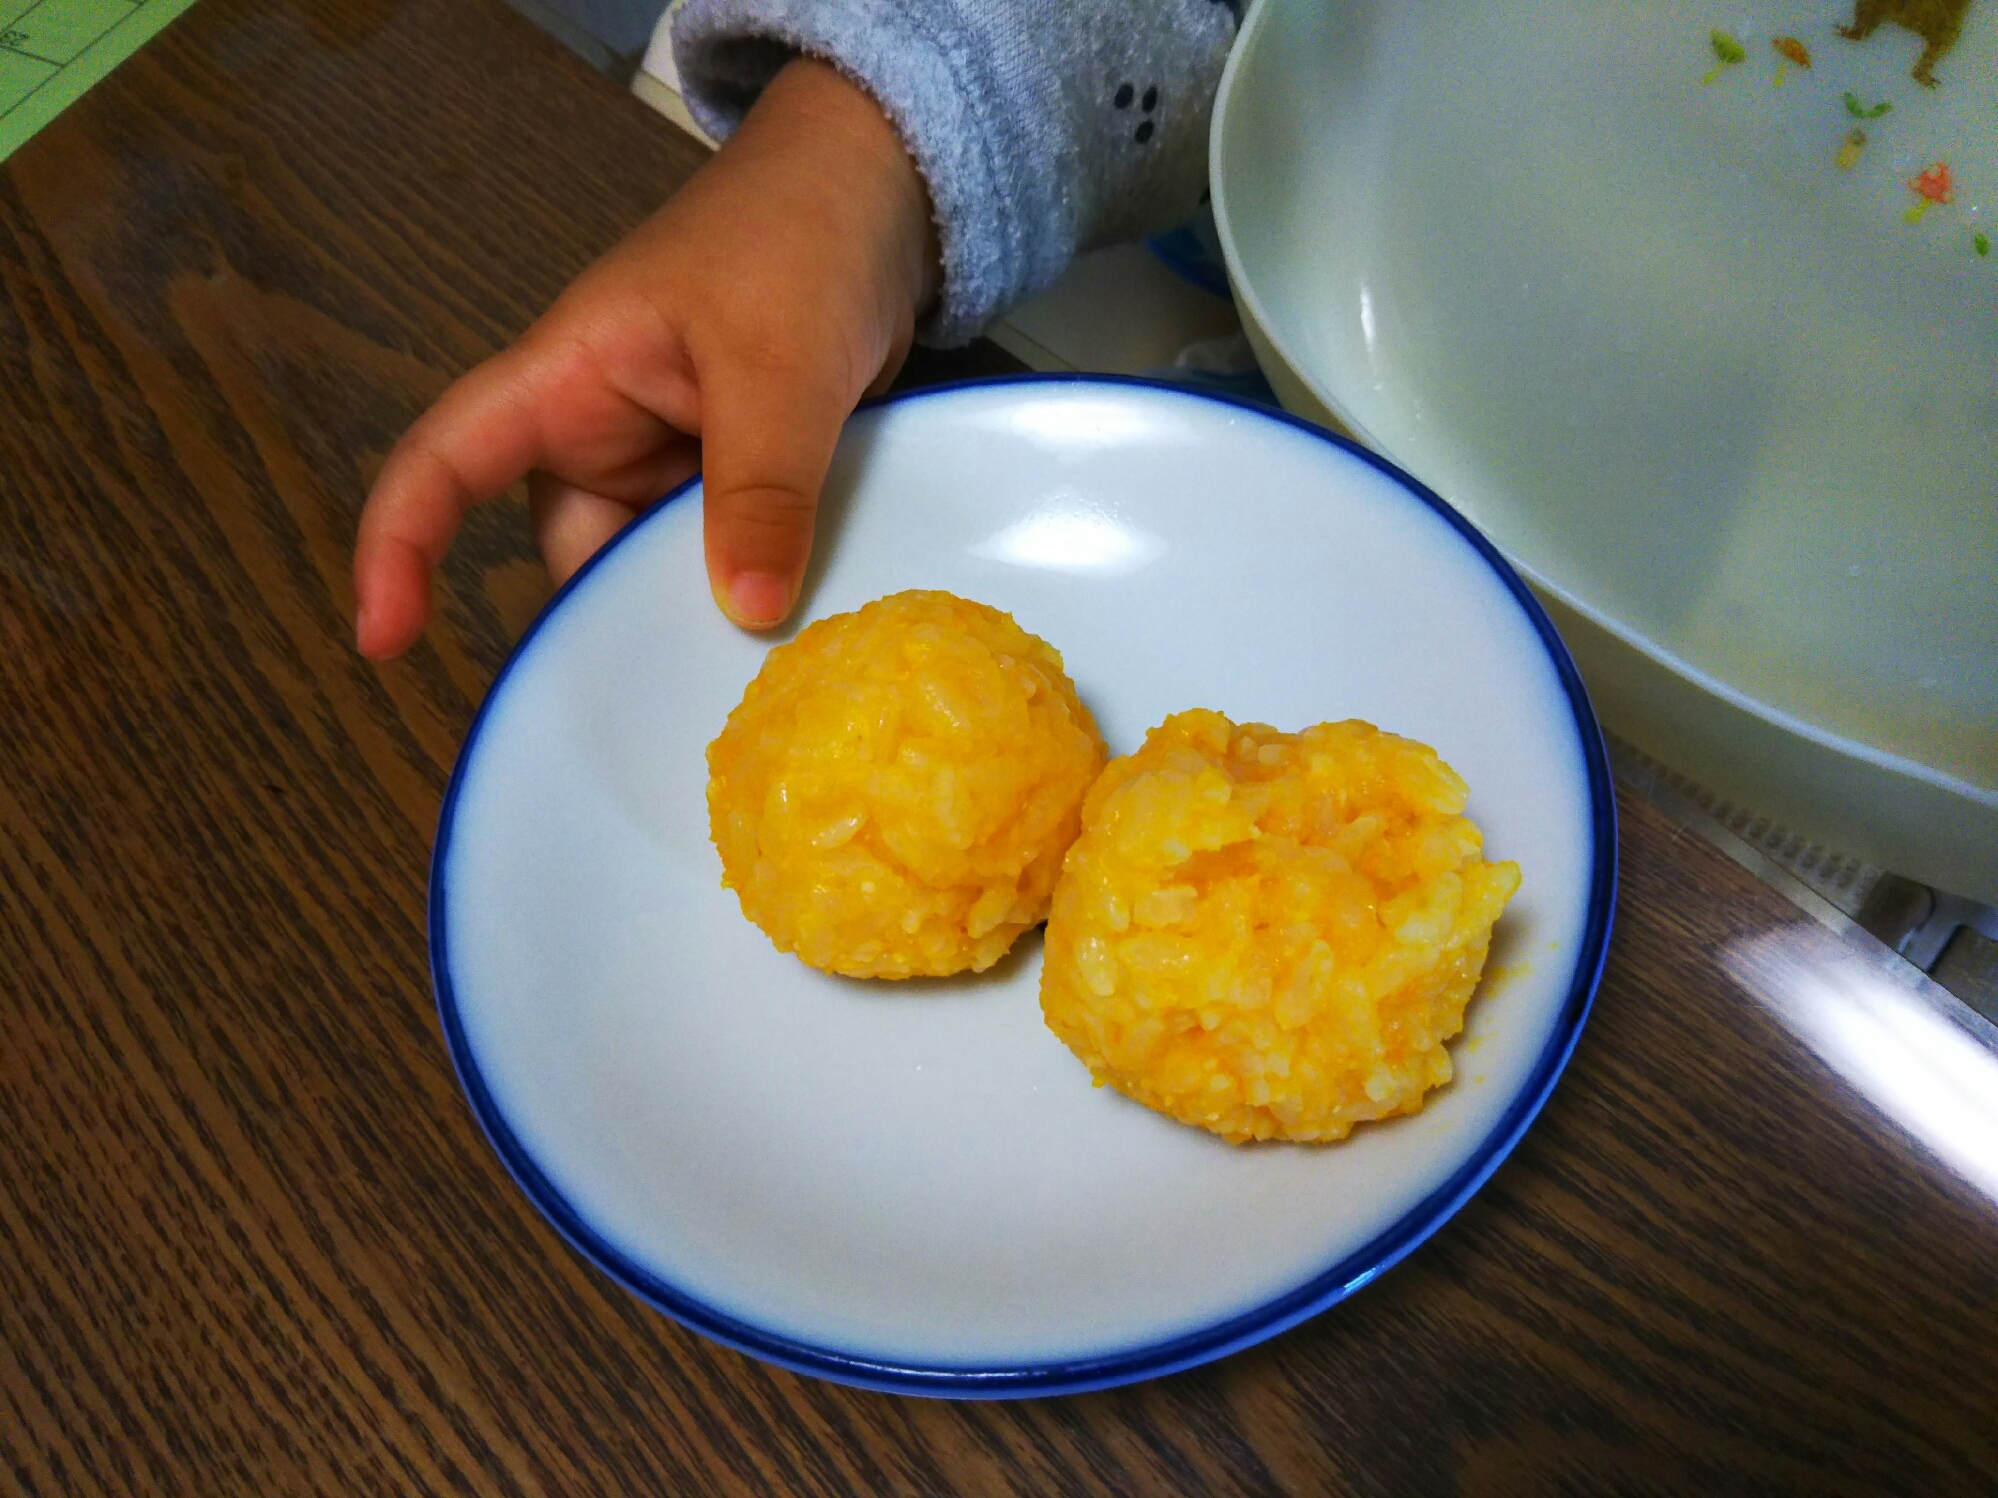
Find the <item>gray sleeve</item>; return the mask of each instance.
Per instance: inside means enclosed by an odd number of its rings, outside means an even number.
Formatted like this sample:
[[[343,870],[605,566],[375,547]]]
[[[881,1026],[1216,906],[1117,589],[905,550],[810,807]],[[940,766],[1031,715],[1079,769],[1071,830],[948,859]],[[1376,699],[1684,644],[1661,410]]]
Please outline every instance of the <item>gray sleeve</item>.
[[[1056,279],[1076,251],[1169,225],[1196,207],[1206,181],[1206,139],[1213,98],[1236,24],[1229,0],[690,0],[673,20],[673,47],[688,105],[703,128],[719,139],[731,131],[778,68],[798,52],[825,59],[870,92],[897,128],[930,189],[942,247],[944,287],[939,305],[919,333],[927,344],[961,344],[1018,299]]]

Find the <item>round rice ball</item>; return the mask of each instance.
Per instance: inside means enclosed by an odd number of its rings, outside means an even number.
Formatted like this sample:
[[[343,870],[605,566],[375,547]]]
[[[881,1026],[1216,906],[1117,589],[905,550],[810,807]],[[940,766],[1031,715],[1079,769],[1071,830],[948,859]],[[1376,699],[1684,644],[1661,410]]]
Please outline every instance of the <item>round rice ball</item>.
[[[1484,963],[1492,927],[1521,881],[1517,864],[1484,862],[1480,830],[1463,816],[1467,786],[1429,747],[1352,720],[1287,734],[1199,709],[1170,716],[1133,755],[1111,762],[1083,804],[1083,832],[1069,853],[1047,930],[1041,1005],[1050,1027],[1104,1083],[1157,1110],[1232,1140],[1338,1141],[1359,1122],[1419,1111],[1426,1092],[1453,1076],[1445,1041],[1457,1034]]]
[[[1045,919],[1063,856],[1078,830],[1081,799],[1105,763],[1102,740],[1053,647],[1022,630],[1007,613],[942,592],[911,590],[815,623],[771,653],[708,752],[710,832],[721,856],[724,884],[777,947],[822,970],[857,977],[902,978],[986,970],[1020,935]]]

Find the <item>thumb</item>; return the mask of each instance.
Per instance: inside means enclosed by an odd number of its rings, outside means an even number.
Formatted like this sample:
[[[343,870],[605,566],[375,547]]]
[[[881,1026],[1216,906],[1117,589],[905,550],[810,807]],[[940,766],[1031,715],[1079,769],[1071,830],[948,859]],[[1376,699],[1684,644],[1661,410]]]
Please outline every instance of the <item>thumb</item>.
[[[810,555],[819,495],[841,427],[854,401],[837,380],[798,366],[763,366],[702,379],[702,431],[705,554],[710,586],[718,606],[737,626],[761,630],[781,623],[795,604]]]

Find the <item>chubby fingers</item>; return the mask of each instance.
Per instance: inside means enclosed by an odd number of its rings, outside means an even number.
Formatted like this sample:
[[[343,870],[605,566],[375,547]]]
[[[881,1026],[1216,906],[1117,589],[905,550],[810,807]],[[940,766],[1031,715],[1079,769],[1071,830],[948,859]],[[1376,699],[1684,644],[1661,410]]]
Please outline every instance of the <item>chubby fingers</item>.
[[[823,361],[788,360],[746,367],[734,366],[703,378],[704,546],[710,587],[721,610],[742,628],[767,629],[783,621],[796,601],[811,550],[818,499],[841,427],[856,397]]]
[[[632,505],[565,482],[544,472],[529,475],[528,486],[529,517],[535,541],[552,581],[558,588],[633,519],[637,509]]]
[[[362,655],[385,660],[402,652],[420,636],[430,613],[430,573],[444,556],[468,509],[497,495],[542,461],[542,438],[523,362],[511,351],[489,360],[460,379],[405,435],[390,454],[363,509],[355,546],[356,639]]]
[[[698,446],[690,439],[676,444],[641,467],[648,479],[589,488],[541,471],[528,475],[528,509],[535,543],[557,588],[656,499],[665,495],[698,470]]]

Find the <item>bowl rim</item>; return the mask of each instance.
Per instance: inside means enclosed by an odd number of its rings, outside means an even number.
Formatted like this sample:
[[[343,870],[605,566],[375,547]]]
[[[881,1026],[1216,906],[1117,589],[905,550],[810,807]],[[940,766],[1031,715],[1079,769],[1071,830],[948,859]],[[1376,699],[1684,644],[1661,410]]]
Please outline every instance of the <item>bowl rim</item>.
[[[1203,1328],[1107,1354],[992,1365],[888,1361],[802,1341],[722,1312],[633,1261],[600,1233],[551,1181],[512,1129],[480,1071],[466,1032],[450,962],[448,864],[457,806],[473,767],[482,733],[514,669],[528,655],[545,626],[621,544],[702,481],[699,472],[648,507],[560,587],[509,653],[466,733],[442,801],[431,863],[427,908],[432,979],[447,1051],[475,1118],[510,1175],[572,1249],[637,1297],[683,1326],[741,1352],[789,1370],[878,1392],[967,1399],[1038,1397],[1095,1391],[1184,1371],[1263,1342],[1341,1302],[1403,1260],[1448,1221],[1504,1161],[1542,1108],[1578,1042],[1606,963],[1618,880],[1617,812],[1606,746],[1581,677],[1547,614],[1524,581],[1487,539],[1428,488],[1374,452],[1284,411],[1214,392],[1132,376],[1029,373],[942,383],[863,402],[856,414],[1011,386],[1075,390],[1096,387],[1214,403],[1305,433],[1372,467],[1446,521],[1495,574],[1531,622],[1568,702],[1589,789],[1591,839],[1588,907],[1569,985],[1545,1044],[1510,1105],[1456,1171],[1380,1233],[1283,1294]]]

